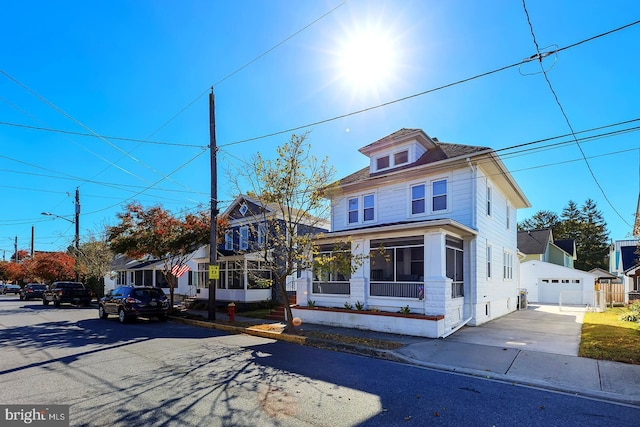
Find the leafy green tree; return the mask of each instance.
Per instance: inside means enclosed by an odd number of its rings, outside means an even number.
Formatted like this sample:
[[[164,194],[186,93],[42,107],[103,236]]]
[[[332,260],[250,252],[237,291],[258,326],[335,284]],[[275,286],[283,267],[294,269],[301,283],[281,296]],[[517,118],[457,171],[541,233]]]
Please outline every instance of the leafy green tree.
[[[111,264],[114,258],[113,254],[106,239],[106,234],[103,234],[99,237],[92,235],[84,242],[80,245],[78,257],[79,270],[85,278],[87,286],[99,297],[103,296],[104,288],[104,278],[110,271]]]
[[[112,227],[107,227],[107,240],[112,251],[117,254],[124,254],[135,259],[139,259],[148,255],[164,263],[162,272],[169,286],[171,308],[174,302],[174,291],[177,284],[177,277],[172,274],[173,267],[182,265],[191,259],[193,252],[200,247],[209,243],[210,235],[210,215],[204,211],[194,214],[188,214],[181,217],[176,216],[159,206],[144,208],[141,204],[133,202],[127,205],[124,211],[118,214],[119,224]]]
[[[261,211],[266,244],[257,252],[264,263],[271,271],[277,291],[285,306],[288,330],[293,330],[293,318],[286,291],[286,278],[299,270],[307,270],[313,268],[313,254],[318,254],[318,249],[313,240],[314,235],[302,231],[316,229],[327,223],[323,218],[329,218],[330,207],[325,195],[333,186],[335,169],[328,164],[328,158],[321,161],[310,153],[310,145],[306,142],[307,134],[299,135],[293,134],[288,142],[277,148],[277,156],[274,160],[266,159],[259,153],[239,170],[232,171],[230,178],[240,193],[248,194],[278,214],[274,215],[265,210]],[[345,263],[324,256],[321,260],[316,259],[316,265],[346,266],[350,270],[354,261],[349,250],[348,257],[352,262]],[[249,190],[242,191],[247,185]]]

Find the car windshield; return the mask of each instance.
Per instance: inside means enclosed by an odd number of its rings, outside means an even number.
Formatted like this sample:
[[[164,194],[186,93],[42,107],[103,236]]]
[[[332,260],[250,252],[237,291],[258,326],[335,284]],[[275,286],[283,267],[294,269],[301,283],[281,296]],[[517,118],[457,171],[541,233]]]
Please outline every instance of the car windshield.
[[[165,296],[164,292],[159,289],[134,289],[131,294],[135,298],[142,299],[161,298]]]
[[[60,283],[56,284],[56,287],[60,288],[71,289],[82,289],[83,287],[84,286],[80,283],[64,282],[66,283]]]
[[[44,285],[31,285],[29,286],[33,289],[39,290],[43,290],[47,287]]]

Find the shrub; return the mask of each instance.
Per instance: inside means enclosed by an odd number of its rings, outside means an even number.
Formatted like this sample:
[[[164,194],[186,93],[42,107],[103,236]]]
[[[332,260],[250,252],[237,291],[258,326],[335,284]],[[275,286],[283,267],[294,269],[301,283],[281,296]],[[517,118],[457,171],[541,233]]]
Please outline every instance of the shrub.
[[[355,305],[356,309],[356,310],[360,311],[364,310],[364,304],[359,301],[356,301]]]
[[[344,303],[344,308],[348,310],[352,310],[353,308],[353,307],[348,301]]]

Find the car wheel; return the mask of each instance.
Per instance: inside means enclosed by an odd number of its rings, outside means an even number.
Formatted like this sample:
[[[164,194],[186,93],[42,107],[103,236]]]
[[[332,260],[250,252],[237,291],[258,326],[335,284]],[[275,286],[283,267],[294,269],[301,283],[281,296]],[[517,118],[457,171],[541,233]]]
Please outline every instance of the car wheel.
[[[118,312],[118,316],[120,323],[127,323],[128,319],[123,308],[120,308]]]
[[[43,305],[47,306],[49,303],[49,301],[45,298],[43,296],[42,303],[43,301]]]
[[[157,317],[159,318],[158,319],[163,322],[168,320],[168,316],[166,315],[161,315]]]
[[[101,305],[100,304],[98,311],[99,309],[99,317],[102,319],[107,319],[108,317],[108,313],[105,311],[103,306]]]
[[[21,301],[25,299],[21,294],[19,297],[19,298]]]

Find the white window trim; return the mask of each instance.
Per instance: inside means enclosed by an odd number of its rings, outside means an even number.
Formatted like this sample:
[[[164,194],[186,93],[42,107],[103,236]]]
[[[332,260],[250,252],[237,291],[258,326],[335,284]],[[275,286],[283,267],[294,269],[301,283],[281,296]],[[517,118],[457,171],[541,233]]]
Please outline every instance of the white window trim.
[[[428,194],[429,208],[428,210],[429,214],[435,214],[446,213],[451,210],[450,180],[448,176],[442,176],[444,177],[439,177],[429,180],[428,190]],[[443,179],[446,183],[446,189],[445,193],[446,201],[446,208],[439,210],[433,210],[433,203],[434,197],[438,197],[443,195],[433,195],[433,184],[439,181],[443,181]]]
[[[420,217],[428,215],[429,211],[428,207],[430,199],[429,196],[429,189],[426,182],[422,181],[414,182],[408,184],[408,197],[407,195],[408,202],[408,217]],[[417,213],[413,213],[413,187],[417,186],[424,186],[424,211]]]
[[[514,264],[513,253],[506,249],[503,252],[503,279],[506,281],[513,280],[513,274]]]
[[[492,273],[494,269],[493,262],[492,245],[489,243],[487,243],[486,250],[486,270],[487,268],[486,275],[487,279],[491,279],[492,277]]]
[[[225,233],[225,250],[233,250],[233,230],[231,229],[232,230],[227,230]]]
[[[378,201],[377,192],[367,192],[365,193],[361,193],[357,195],[353,195],[346,197],[345,201],[346,203],[346,223],[347,227],[352,226],[364,225],[369,224],[373,224],[377,222],[378,214]],[[373,219],[365,221],[364,216],[365,205],[364,204],[364,199],[368,196],[373,196]],[[354,199],[358,200],[357,222],[349,222],[349,216],[350,212],[349,202]]]
[[[242,250],[247,250],[249,246],[249,227],[247,226],[241,226],[239,229],[239,249]]]
[[[487,217],[492,217],[493,205],[493,190],[491,186],[487,184],[486,191],[486,213]]]
[[[507,200],[506,205],[506,229],[509,230],[511,229],[511,206],[509,202]]]

